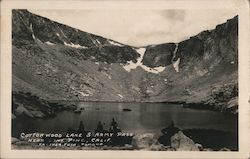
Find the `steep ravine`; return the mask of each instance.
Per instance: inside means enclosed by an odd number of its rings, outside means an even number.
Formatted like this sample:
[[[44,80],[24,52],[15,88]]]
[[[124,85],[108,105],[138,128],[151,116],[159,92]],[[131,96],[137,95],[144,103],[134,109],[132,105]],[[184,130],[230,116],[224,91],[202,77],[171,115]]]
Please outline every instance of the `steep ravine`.
[[[218,25],[214,30],[206,31],[181,42],[177,43],[166,43],[158,45],[151,45],[140,48],[130,46],[67,26],[33,14],[26,10],[13,10],[12,15],[12,69],[13,107],[12,111],[14,115],[22,114],[17,110],[37,111],[41,110],[44,115],[48,114],[47,107],[54,109],[52,104],[48,104],[52,101],[70,100],[71,101],[108,101],[131,102],[175,102],[184,103],[184,106],[200,108],[206,108],[229,112],[236,112],[238,104],[238,20],[237,16],[223,24]],[[21,100],[17,97],[31,95],[33,98],[41,103],[49,103],[38,106],[31,102],[28,104]],[[44,116],[39,113],[33,116]]]

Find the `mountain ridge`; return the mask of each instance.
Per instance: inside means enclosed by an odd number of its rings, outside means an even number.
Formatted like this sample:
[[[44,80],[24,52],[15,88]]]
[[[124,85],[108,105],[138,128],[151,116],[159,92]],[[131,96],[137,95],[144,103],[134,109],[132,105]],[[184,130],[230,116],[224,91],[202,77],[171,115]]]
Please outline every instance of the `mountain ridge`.
[[[26,10],[13,10],[12,15],[12,50],[13,56],[12,67],[12,80],[14,103],[17,103],[13,111],[20,106],[21,102],[16,96],[21,93],[31,93],[32,95],[47,101],[59,100],[86,101],[106,101],[129,102],[175,102],[188,103],[191,105],[198,103],[209,106],[220,110],[228,107],[231,100],[236,101],[233,107],[230,106],[230,111],[237,109],[237,95],[238,83],[237,79],[238,65],[238,17],[236,16],[225,23],[217,25],[215,29],[208,31],[204,31],[179,43],[165,43],[157,45],[150,45],[140,48],[131,46],[72,28],[31,13]],[[27,109],[42,109],[32,106],[23,106]],[[226,97],[222,100],[221,94]]]

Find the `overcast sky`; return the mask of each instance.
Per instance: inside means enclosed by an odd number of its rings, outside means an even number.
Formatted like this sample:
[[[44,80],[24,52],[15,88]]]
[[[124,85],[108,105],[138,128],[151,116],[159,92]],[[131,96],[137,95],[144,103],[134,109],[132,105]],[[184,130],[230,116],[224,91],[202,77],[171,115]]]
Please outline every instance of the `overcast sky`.
[[[134,46],[143,46],[151,44],[156,44],[170,42],[179,42],[197,34],[202,31],[207,30],[214,29],[217,24],[224,23],[228,19],[232,18],[238,13],[232,10],[28,10],[34,13],[46,17],[50,19],[90,33],[96,34],[126,44]]]

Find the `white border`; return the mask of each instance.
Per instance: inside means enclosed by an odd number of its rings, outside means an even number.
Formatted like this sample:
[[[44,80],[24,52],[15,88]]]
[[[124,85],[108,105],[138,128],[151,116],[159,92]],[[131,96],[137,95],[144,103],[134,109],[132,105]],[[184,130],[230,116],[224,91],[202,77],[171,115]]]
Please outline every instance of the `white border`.
[[[195,0],[159,1],[89,1],[62,1],[58,0],[54,1],[42,1],[6,0],[1,2],[1,86],[1,96],[0,100],[1,104],[1,147],[0,152],[1,158],[110,158],[186,158],[237,158],[241,159],[248,158],[250,149],[249,138],[250,131],[249,130],[249,80],[250,75],[249,72],[249,13],[249,5],[247,0],[236,0],[232,1],[228,0],[214,1],[205,0],[201,1]],[[10,140],[11,138],[11,62],[11,9],[104,9],[109,9],[190,9],[237,9],[239,12],[239,152],[172,152],[166,151],[162,152],[158,151],[97,151],[75,150],[11,150]]]

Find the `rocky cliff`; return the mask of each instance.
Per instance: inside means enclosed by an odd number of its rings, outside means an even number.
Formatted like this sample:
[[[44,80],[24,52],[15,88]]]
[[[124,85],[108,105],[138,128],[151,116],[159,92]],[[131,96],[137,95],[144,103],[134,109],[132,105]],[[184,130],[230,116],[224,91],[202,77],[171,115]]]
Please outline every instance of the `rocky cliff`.
[[[152,61],[153,66],[162,66],[167,67],[161,75],[165,75],[168,82],[167,87],[161,94],[165,94],[164,100],[169,101],[182,101],[185,103],[192,103],[192,106],[197,107],[196,104],[201,105],[202,103],[209,106],[214,105],[223,109],[231,101],[236,107],[238,92],[238,20],[237,16],[224,23],[219,25],[213,30],[201,32],[201,33],[177,44],[175,49],[171,56],[172,45],[168,44],[168,49],[163,49],[167,52],[162,51],[163,47],[167,47],[167,44],[150,47],[149,46],[148,56],[145,56],[144,65],[152,66],[145,61]],[[159,100],[164,99],[160,95],[158,99]],[[171,66],[171,62],[175,70],[174,72]],[[153,56],[158,52],[158,56]],[[169,58],[166,58],[167,54]]]
[[[179,43],[166,43],[158,45],[151,45],[139,48],[120,43],[114,40],[109,39],[89,33],[55,22],[43,17],[33,14],[26,10],[12,10],[12,77],[13,101],[17,101],[15,95],[29,93],[46,101],[57,100],[105,101],[138,102],[179,102],[189,104],[185,106],[202,107],[206,107],[223,110],[228,107],[230,111],[235,111],[237,103],[238,83],[238,18],[237,16],[218,26],[213,30],[203,32]],[[16,109],[21,102],[15,104]]]

